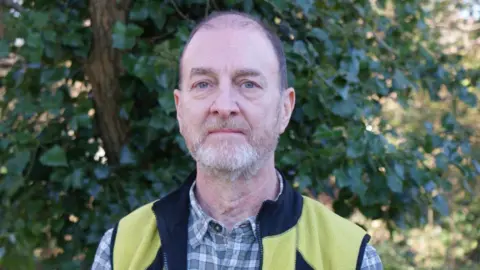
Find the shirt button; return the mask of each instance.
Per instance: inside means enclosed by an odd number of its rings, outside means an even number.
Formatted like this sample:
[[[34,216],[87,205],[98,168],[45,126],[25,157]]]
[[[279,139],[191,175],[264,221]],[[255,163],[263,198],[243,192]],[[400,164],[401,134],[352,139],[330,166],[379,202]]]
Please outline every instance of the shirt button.
[[[220,233],[222,231],[222,227],[218,224],[215,224],[214,226],[214,230],[218,233]]]

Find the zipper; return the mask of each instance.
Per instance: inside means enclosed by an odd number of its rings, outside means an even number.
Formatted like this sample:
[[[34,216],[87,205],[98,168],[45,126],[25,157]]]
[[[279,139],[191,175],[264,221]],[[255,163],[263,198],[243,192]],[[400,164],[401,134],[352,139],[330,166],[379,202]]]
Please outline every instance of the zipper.
[[[259,269],[261,270],[263,265],[263,251],[262,238],[260,228],[260,223],[258,220],[257,225],[257,236],[259,244],[260,256],[260,262]]]
[[[296,262],[297,256],[297,252],[299,249],[299,232],[298,227],[296,224],[295,227],[296,236],[295,243],[296,241],[295,247],[294,262],[294,266],[296,270],[297,267],[297,260]]]
[[[167,267],[167,257],[165,252],[163,251],[162,250],[163,255],[164,265],[164,270],[165,270],[169,269]]]
[[[167,257],[164,246],[160,248],[164,250],[162,250],[163,260],[163,270],[167,270],[168,269],[167,264]],[[160,242],[161,243],[165,243],[162,240],[161,234],[159,229],[156,230],[158,230],[157,233],[159,234]],[[157,216],[157,212],[156,214],[154,210],[154,214],[157,221],[160,220],[162,220]]]

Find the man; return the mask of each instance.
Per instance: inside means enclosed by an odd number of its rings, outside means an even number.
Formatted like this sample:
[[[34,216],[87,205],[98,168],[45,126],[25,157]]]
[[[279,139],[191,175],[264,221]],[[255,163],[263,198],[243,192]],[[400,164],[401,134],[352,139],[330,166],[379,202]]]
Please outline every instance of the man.
[[[279,136],[287,128],[295,103],[295,90],[287,86],[286,61],[280,40],[260,22],[243,13],[225,12],[212,14],[193,31],[180,60],[180,89],[173,91],[180,131],[192,156],[196,162],[196,169],[179,189],[159,200],[139,208],[122,219],[115,228],[106,232],[98,248],[92,269],[170,269],[382,269],[382,263],[374,248],[367,244],[370,238],[363,229],[335,214],[316,201],[302,196],[292,188],[281,173],[275,168],[274,155]]]

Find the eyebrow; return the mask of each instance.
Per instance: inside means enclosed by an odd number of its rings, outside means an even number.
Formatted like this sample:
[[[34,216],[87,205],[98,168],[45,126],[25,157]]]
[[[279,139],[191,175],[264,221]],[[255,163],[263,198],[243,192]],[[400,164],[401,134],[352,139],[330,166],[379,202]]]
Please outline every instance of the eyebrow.
[[[205,75],[213,76],[215,75],[215,71],[213,69],[209,68],[206,68],[200,67],[198,68],[192,68],[190,72],[190,78],[194,77],[192,76]]]
[[[234,77],[263,77],[262,73],[260,71],[252,69],[239,69],[234,72]]]

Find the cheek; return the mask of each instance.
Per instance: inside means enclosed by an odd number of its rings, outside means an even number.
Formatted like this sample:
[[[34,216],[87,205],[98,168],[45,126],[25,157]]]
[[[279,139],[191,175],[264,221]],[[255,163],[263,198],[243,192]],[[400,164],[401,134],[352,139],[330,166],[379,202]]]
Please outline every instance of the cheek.
[[[193,103],[186,103],[189,105],[182,106],[181,110],[182,110],[181,114],[182,114],[181,124],[182,132],[187,134],[185,135],[192,135],[201,131],[202,126],[205,120],[208,115],[208,110],[203,106],[199,106],[199,104],[195,104]]]

